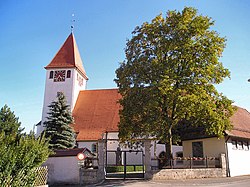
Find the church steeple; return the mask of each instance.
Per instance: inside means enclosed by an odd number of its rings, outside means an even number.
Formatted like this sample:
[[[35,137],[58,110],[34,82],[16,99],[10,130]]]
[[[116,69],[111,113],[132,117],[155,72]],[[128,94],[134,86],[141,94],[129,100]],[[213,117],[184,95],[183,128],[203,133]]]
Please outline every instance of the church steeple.
[[[41,125],[37,127],[38,134],[43,131],[44,127],[43,128],[43,123],[46,119],[48,111],[48,106],[55,100],[58,93],[63,92],[66,97],[67,103],[70,107],[71,111],[73,110],[77,100],[80,91],[85,90],[88,78],[86,74],[76,42],[73,33],[71,33],[63,44],[50,63],[45,67],[46,71],[46,78],[43,109],[42,117],[42,121]]]
[[[73,33],[71,31],[71,33],[66,40],[60,49],[52,60],[45,68],[45,69],[64,68],[76,68],[82,75],[86,80],[88,80],[81,58]]]

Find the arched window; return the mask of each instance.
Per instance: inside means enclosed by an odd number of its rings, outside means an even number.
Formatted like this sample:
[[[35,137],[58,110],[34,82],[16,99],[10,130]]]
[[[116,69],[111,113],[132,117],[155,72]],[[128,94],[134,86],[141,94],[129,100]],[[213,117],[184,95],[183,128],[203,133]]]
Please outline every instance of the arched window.
[[[70,78],[71,76],[71,70],[68,70],[67,73],[67,78]]]
[[[50,79],[52,79],[54,74],[54,71],[50,71],[49,78]]]
[[[98,152],[97,151],[97,144],[95,143],[93,143],[91,147],[91,151],[94,153]]]

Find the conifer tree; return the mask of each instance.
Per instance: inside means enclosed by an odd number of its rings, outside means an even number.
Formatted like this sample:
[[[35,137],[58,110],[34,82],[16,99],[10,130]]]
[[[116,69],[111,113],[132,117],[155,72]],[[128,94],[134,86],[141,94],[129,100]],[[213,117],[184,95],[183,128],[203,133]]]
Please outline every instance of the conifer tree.
[[[52,102],[48,107],[50,108],[48,114],[47,121],[44,122],[45,127],[45,137],[50,139],[49,144],[50,142],[50,148],[54,150],[56,149],[60,149],[73,148],[75,145],[75,134],[73,128],[70,126],[73,122],[73,118],[71,113],[69,109],[69,105],[66,104],[66,100],[65,96],[62,92],[58,92],[57,100]]]
[[[0,110],[0,131],[4,131],[6,136],[12,133],[20,133],[24,130],[21,127],[21,123],[19,121],[18,117],[15,116],[14,112],[10,110],[10,108],[6,105],[4,105]]]
[[[26,133],[22,133],[21,123],[18,120],[14,113],[10,109],[6,104],[5,106],[0,109],[0,187],[8,187],[12,186],[19,187],[30,187],[34,186],[36,175],[36,168],[46,161],[48,157],[51,152],[48,147],[49,147],[47,140],[43,136],[36,139],[34,132]]]

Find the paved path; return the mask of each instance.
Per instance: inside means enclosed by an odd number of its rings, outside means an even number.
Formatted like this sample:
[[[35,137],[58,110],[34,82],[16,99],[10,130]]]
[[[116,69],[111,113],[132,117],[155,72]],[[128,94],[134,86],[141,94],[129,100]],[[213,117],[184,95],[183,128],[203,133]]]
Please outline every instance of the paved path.
[[[248,176],[231,177],[223,178],[213,178],[197,179],[177,180],[154,181],[150,180],[141,180],[143,179],[138,180],[134,179],[135,180],[123,180],[111,179],[107,180],[101,184],[97,185],[89,185],[86,187],[92,187],[96,186],[101,187],[126,187],[124,186],[133,187],[185,187],[234,187],[250,187],[250,175],[246,175]],[[77,185],[66,185],[64,186],[56,186],[59,187],[81,187]]]
[[[121,187],[125,186],[134,187],[159,187],[157,186],[168,187],[170,186],[175,187],[179,187],[183,186],[188,187],[194,187],[194,186],[198,187],[202,186],[203,187],[250,187],[250,174],[249,176],[245,176],[226,178],[214,178],[198,179],[178,180],[173,180],[157,181],[147,180],[149,181],[141,180],[108,180],[97,186],[110,187],[117,187],[121,186]]]

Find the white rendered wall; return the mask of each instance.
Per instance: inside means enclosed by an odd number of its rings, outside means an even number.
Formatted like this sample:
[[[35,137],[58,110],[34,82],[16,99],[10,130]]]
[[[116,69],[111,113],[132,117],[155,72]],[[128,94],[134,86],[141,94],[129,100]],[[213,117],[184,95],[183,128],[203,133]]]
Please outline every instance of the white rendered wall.
[[[227,144],[228,150],[229,167],[230,171],[230,176],[231,176],[248,175],[250,174],[250,150],[241,149],[237,148],[238,149],[233,148],[233,146],[231,142],[231,139],[229,139]],[[248,143],[250,143],[249,141],[248,139]]]
[[[48,183],[51,184],[78,184],[79,182],[79,172],[78,161],[76,156],[71,156],[67,157],[49,157],[48,159],[43,165],[48,167]]]
[[[90,150],[91,152],[92,150],[92,146],[93,144],[97,144],[97,142],[93,141],[84,141],[86,142],[82,141],[84,142],[77,142],[78,146],[78,148],[86,148]]]
[[[57,94],[58,92],[62,92],[64,93],[66,97],[67,103],[70,107],[71,111],[72,111],[75,105],[80,90],[85,90],[86,86],[86,79],[84,79],[80,73],[75,69],[74,68],[70,68],[70,69],[50,69],[46,71],[46,77],[45,90],[43,107],[42,116],[42,121],[41,125],[37,126],[37,135],[38,135],[44,130],[43,123],[45,121],[46,121],[47,114],[49,110],[48,105],[52,104],[50,103],[56,100]],[[51,71],[56,71],[59,70],[66,70],[65,81],[61,82],[54,82],[54,78],[49,79],[49,75]],[[77,77],[81,77],[84,83],[80,86],[78,83]],[[71,70],[71,76],[70,78],[66,78],[68,70]]]
[[[73,111],[75,105],[80,91],[82,90],[86,90],[87,80],[84,78],[83,77],[77,70],[74,70],[72,74],[73,79],[74,81],[73,80],[72,100],[71,111]],[[79,80],[76,79],[80,79],[77,77],[79,77],[83,80],[83,84],[81,85],[79,85]]]

